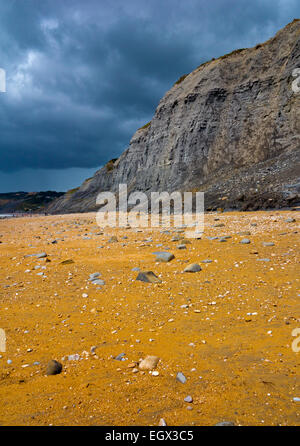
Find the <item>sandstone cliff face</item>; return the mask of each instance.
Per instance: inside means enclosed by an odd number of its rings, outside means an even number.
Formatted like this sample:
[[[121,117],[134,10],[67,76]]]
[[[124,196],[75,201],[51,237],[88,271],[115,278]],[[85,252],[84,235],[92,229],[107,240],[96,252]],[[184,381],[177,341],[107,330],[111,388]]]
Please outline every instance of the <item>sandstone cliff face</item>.
[[[149,192],[153,191],[198,190],[206,191],[206,206],[218,206],[222,197],[222,206],[241,207],[253,197],[261,198],[263,203],[274,200],[282,203],[286,200],[291,202],[299,200],[300,164],[300,94],[292,90],[293,70],[300,67],[300,20],[295,20],[280,31],[269,41],[250,49],[239,50],[215,60],[203,64],[171,88],[161,100],[150,124],[139,130],[132,137],[129,148],[115,161],[97,171],[93,178],[88,180],[73,194],[67,194],[51,205],[50,212],[83,212],[97,209],[96,196],[101,191],[117,191],[119,183],[127,183],[129,191],[138,190]]]

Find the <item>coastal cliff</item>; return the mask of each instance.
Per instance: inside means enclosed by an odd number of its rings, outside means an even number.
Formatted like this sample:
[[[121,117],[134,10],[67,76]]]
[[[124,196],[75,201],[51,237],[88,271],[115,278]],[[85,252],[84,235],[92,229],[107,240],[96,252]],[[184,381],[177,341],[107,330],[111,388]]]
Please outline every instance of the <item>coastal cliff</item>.
[[[219,207],[242,209],[253,209],[297,205],[300,201],[300,93],[291,88],[294,81],[293,71],[300,66],[300,20],[294,20],[268,41],[248,49],[240,49],[214,60],[206,62],[187,75],[180,78],[160,101],[151,122],[135,132],[126,151],[116,160],[110,161],[77,189],[69,192],[51,203],[48,210],[53,213],[97,211],[96,196],[101,191],[117,191],[120,183],[127,183],[128,192],[137,190],[149,193],[153,191],[205,191],[205,206],[212,209]]]

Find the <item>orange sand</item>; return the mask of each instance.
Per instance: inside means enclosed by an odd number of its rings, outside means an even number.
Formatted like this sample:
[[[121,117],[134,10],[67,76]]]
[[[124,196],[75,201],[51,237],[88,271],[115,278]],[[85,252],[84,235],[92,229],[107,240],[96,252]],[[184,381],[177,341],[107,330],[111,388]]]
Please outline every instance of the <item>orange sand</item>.
[[[206,229],[202,240],[193,240],[186,250],[175,249],[180,242],[170,242],[175,233],[163,234],[158,230],[106,229],[101,236],[93,214],[23,218],[0,221],[0,328],[6,329],[7,351],[0,357],[0,425],[157,425],[160,418],[164,418],[168,425],[213,425],[219,421],[228,420],[241,425],[299,425],[300,405],[292,399],[300,396],[299,375],[300,354],[292,350],[292,329],[300,327],[299,250],[299,218],[297,212],[211,214],[205,217]],[[149,354],[161,357],[157,370],[160,376],[153,376],[147,372],[134,373],[128,366]],[[134,281],[138,273],[131,270],[135,266],[161,276],[162,284],[150,284]],[[176,258],[168,263],[155,263],[153,251],[162,251],[159,243],[169,247]],[[56,359],[63,363],[63,373],[55,376],[44,376],[45,368],[49,359]],[[213,263],[201,264],[202,272],[181,274],[186,265],[210,258]],[[101,289],[86,280],[96,271],[106,283]],[[51,262],[24,255],[46,251]],[[225,243],[205,239],[215,235],[232,235]],[[184,385],[175,380],[177,372],[183,372],[188,379]],[[77,353],[84,358],[79,361],[69,361],[63,357]],[[127,361],[117,361],[111,358],[122,352],[126,353]],[[244,236],[252,240],[250,245],[238,244]],[[118,235],[118,243],[107,243],[111,235]],[[74,264],[60,265],[65,259],[74,259]],[[275,246],[263,247],[262,242],[274,241]],[[183,402],[186,395],[193,396],[193,403]],[[241,231],[251,231],[251,236],[236,235]],[[287,217],[297,218],[295,223],[284,222]],[[90,353],[91,346],[97,346],[96,355]],[[269,262],[257,261],[258,258],[270,258]],[[46,270],[33,268],[37,265],[46,266]],[[223,222],[225,227],[210,227]],[[152,243],[143,241],[149,237],[154,238]],[[37,276],[43,270],[46,277]],[[58,244],[48,243],[57,238]],[[86,233],[91,239],[82,239]],[[180,307],[189,303],[189,309]],[[78,228],[74,222],[82,222]]]

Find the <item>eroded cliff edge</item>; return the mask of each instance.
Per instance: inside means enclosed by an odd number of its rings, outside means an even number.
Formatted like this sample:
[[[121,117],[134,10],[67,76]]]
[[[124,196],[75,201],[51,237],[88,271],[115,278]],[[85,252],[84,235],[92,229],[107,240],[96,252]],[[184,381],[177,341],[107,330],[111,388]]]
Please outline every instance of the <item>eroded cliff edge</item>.
[[[67,193],[50,205],[49,212],[57,213],[72,212],[84,212],[97,210],[96,195],[103,191],[117,191],[120,183],[126,183],[129,191],[138,190],[146,192],[157,191],[206,191],[205,202],[207,209],[220,206],[242,209],[253,209],[298,204],[300,200],[300,94],[292,90],[293,70],[300,67],[300,19],[294,21],[278,32],[275,37],[250,49],[237,50],[216,60],[209,61],[178,81],[162,98],[150,123],[137,131],[133,136],[127,150],[116,160],[112,161],[98,171],[78,189]]]

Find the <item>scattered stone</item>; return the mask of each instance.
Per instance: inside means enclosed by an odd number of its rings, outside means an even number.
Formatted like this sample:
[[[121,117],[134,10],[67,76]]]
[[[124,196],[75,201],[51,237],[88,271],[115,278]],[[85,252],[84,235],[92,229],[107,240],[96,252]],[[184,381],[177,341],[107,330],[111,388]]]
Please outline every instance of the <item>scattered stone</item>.
[[[69,264],[73,264],[75,262],[71,259],[66,259],[68,260],[65,260],[61,262],[60,263],[60,264],[65,265]]]
[[[158,426],[167,426],[167,423],[166,422],[162,417],[159,421]]]
[[[192,396],[189,395],[185,397],[184,400],[184,401],[188,403],[192,403],[193,401],[193,400]]]
[[[142,370],[152,370],[156,368],[158,363],[160,359],[158,356],[153,356],[149,355],[139,363],[139,369]]]
[[[266,247],[272,246],[276,245],[272,242],[262,242],[262,245]]]
[[[176,380],[183,384],[186,382],[186,378],[183,373],[179,372],[178,372],[176,376]]]
[[[184,239],[180,240],[181,244],[191,244],[191,241],[188,239]]]
[[[179,250],[183,249],[186,249],[186,244],[179,244],[181,245],[177,245],[177,249],[181,249]]]
[[[297,221],[293,218],[290,217],[286,219],[285,222],[290,223]]]
[[[136,267],[132,268],[132,271],[135,272],[139,272],[140,270],[140,268],[139,267]]]
[[[95,279],[94,281],[93,279],[91,283],[95,285],[105,285],[105,281],[104,281],[100,279]]]
[[[114,358],[114,359],[120,361],[124,361],[125,359],[124,360],[125,353],[121,353]]]
[[[53,375],[60,374],[62,370],[62,364],[55,360],[51,360],[50,362],[49,360],[46,370],[46,375]]]
[[[35,253],[35,257],[38,258],[43,258],[47,257],[47,254],[44,252],[36,254]]]
[[[250,244],[251,243],[249,239],[245,238],[241,240],[240,243],[241,244]]]
[[[212,263],[212,260],[206,259],[204,260],[202,260],[201,263],[208,264],[208,263]]]
[[[192,272],[192,273],[201,271],[201,268],[199,264],[195,263],[193,264],[191,264],[187,266],[184,270],[184,272]]]
[[[168,262],[174,259],[175,257],[172,253],[166,252],[161,252],[156,254],[156,259],[154,259],[158,262]]]
[[[135,280],[149,283],[161,283],[161,280],[151,271],[143,271],[145,272],[140,272]]]
[[[71,361],[78,361],[80,359],[80,355],[78,354],[71,354],[73,355],[68,355],[68,360]]]
[[[89,279],[89,281],[93,281],[93,280],[98,278],[101,274],[98,272],[90,274],[88,281]]]
[[[112,236],[108,241],[108,243],[113,243],[118,242],[118,240],[116,236]]]
[[[217,426],[234,426],[235,424],[233,422],[229,421],[224,421],[220,422],[214,425]]]

